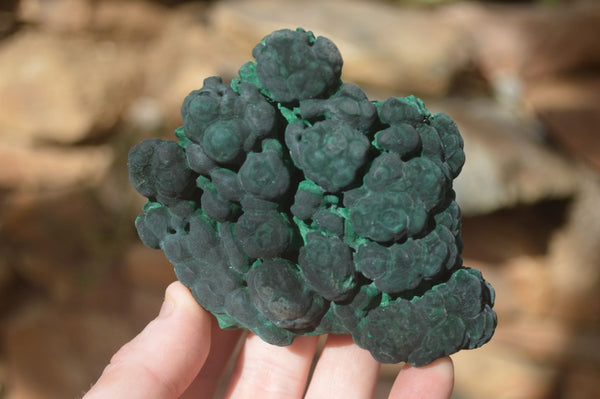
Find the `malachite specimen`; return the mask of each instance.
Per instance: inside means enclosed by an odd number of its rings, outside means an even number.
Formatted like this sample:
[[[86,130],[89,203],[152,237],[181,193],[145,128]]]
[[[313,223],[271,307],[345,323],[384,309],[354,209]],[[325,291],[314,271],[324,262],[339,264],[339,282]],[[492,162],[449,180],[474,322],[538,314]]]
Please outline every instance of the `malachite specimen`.
[[[182,106],[183,126],[175,131],[177,141],[154,139],[142,142],[129,151],[130,182],[148,200],[135,224],[144,244],[164,251],[180,280],[190,288],[198,303],[215,315],[222,328],[246,328],[275,345],[289,345],[298,334],[351,334],[356,344],[369,350],[377,361],[392,363],[404,361],[417,367],[462,349],[480,347],[492,337],[497,321],[493,307],[494,291],[477,270],[462,266],[461,213],[451,185],[464,163],[463,142],[456,125],[445,113],[430,114],[420,99],[411,96],[371,102],[356,84],[341,82],[342,56],[332,41],[301,29],[275,31],[253,49],[254,61],[244,65],[229,86],[218,77],[206,78],[203,88],[190,92]]]

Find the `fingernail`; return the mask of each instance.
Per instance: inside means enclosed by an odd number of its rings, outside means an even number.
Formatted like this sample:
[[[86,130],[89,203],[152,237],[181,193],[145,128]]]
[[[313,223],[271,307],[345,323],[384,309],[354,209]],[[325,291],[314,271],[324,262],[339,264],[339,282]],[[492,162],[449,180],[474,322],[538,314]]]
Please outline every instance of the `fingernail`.
[[[173,300],[169,297],[165,297],[158,316],[159,318],[163,318],[166,317],[172,313],[175,307],[175,304]]]

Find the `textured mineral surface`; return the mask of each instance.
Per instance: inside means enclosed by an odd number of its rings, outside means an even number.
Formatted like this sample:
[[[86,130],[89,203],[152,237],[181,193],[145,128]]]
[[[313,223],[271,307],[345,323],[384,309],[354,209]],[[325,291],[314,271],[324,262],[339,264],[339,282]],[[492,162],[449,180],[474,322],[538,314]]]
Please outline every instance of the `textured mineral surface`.
[[[351,334],[356,344],[369,350],[377,361],[392,363],[404,361],[417,367],[459,350],[479,347],[490,339],[497,323],[493,307],[494,291],[477,270],[462,266],[461,212],[453,197],[452,180],[459,174],[465,160],[462,139],[455,123],[444,113],[430,114],[421,100],[412,96],[371,102],[357,85],[341,81],[342,56],[330,40],[300,29],[275,31],[253,49],[254,61],[241,66],[238,76],[228,86],[218,77],[206,78],[203,88],[191,92],[182,104],[183,126],[175,131],[176,141],[153,139],[142,142],[129,151],[130,182],[148,200],[135,224],[144,244],[164,251],[180,280],[189,287],[199,304],[214,314],[222,328],[246,328],[275,345],[289,345],[298,334]]]

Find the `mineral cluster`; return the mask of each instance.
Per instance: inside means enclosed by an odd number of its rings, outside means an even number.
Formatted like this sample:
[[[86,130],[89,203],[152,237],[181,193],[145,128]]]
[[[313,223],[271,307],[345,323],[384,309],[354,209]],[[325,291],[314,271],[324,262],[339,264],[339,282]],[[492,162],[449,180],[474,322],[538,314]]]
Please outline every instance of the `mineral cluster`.
[[[148,200],[135,224],[142,241],[150,247],[163,250],[181,282],[188,286],[199,304],[214,314],[222,328],[246,328],[275,345],[289,345],[298,334],[351,334],[356,344],[369,350],[377,361],[392,363],[404,361],[417,367],[462,349],[479,347],[490,339],[495,329],[494,292],[478,270],[463,267],[460,212],[451,184],[464,164],[463,142],[456,125],[445,113],[430,114],[420,99],[411,96],[371,102],[358,86],[341,80],[342,56],[330,40],[300,29],[275,31],[253,49],[254,60],[242,66],[237,77],[227,86],[218,76],[205,79],[203,88],[191,92],[182,104],[183,126],[175,131],[176,140],[150,139],[134,147],[129,154],[130,183]]]

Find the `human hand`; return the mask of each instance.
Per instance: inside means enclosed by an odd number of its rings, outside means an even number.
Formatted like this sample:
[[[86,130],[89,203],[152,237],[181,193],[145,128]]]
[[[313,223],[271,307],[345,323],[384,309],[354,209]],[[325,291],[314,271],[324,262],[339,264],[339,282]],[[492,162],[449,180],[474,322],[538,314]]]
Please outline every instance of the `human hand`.
[[[167,288],[165,300],[158,317],[147,325],[143,331],[115,354],[97,382],[83,399],[111,399],[117,398],[137,399],[212,398],[220,382],[220,378],[241,334],[241,330],[229,331],[220,330],[213,316],[198,305],[187,288],[176,281]],[[371,398],[378,378],[379,365],[366,350],[358,348],[349,336],[329,335],[310,379],[309,375],[317,347],[318,337],[299,337],[288,347],[278,347],[266,343],[252,333],[247,335],[224,397],[229,399],[238,398]],[[417,398],[448,399],[452,393],[454,375],[452,362],[447,356],[419,369],[405,365],[393,384],[389,398],[398,399]]]

